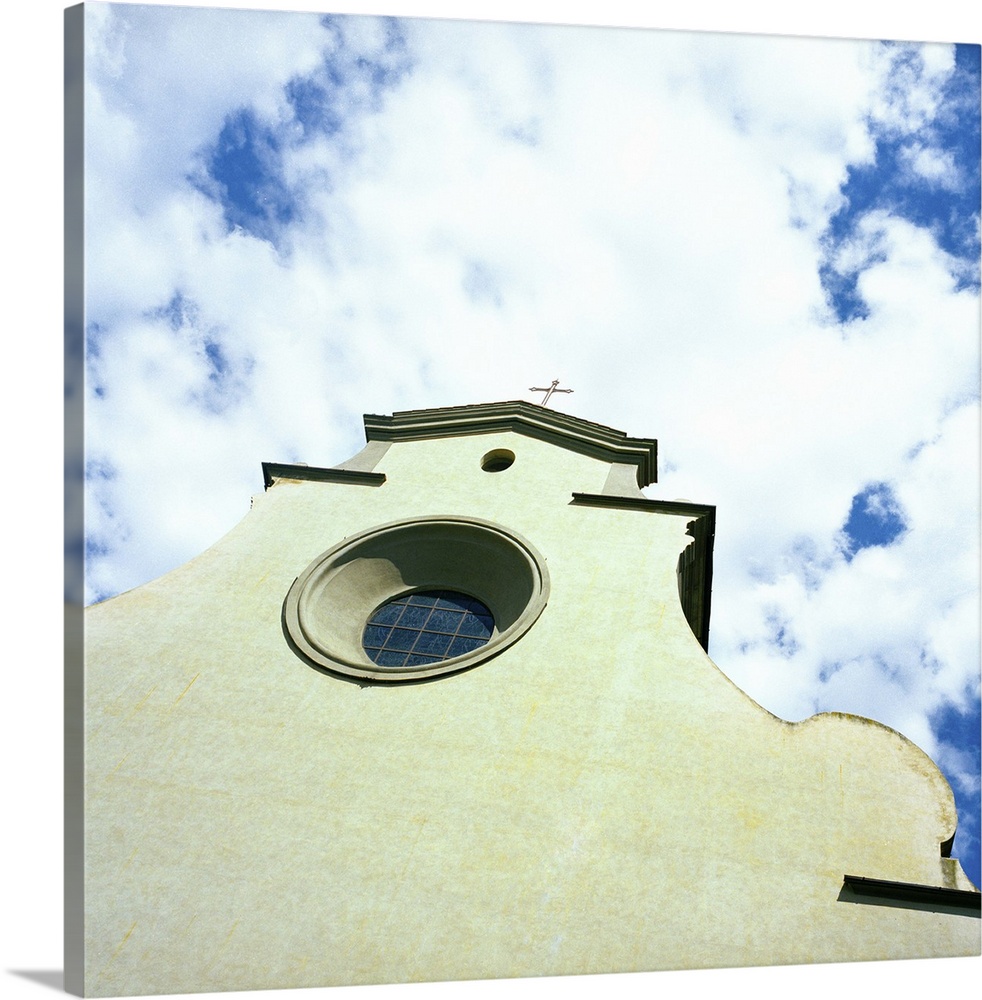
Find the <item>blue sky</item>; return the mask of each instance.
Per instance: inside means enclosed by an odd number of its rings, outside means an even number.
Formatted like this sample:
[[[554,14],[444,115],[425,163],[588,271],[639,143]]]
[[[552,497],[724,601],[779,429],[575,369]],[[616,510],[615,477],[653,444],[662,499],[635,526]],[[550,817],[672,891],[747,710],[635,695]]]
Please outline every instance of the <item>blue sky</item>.
[[[711,655],[721,668],[766,708],[790,720],[833,709],[873,717],[903,732],[930,753],[949,777],[961,811],[955,852],[979,884],[979,164],[978,47],[153,8],[92,4],[87,83],[87,536],[88,601],[103,599],[166,572],[211,544],[247,512],[264,460],[337,464],[361,447],[361,413],[527,397],[527,386],[558,378],[577,391],[555,407],[660,442],[659,499],[681,497],[718,505]]]

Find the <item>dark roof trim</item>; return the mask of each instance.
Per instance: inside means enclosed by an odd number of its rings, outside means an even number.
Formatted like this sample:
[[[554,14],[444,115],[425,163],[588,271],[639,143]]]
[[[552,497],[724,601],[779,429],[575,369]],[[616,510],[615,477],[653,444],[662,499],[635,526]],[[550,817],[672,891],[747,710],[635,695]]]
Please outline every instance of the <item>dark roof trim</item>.
[[[695,539],[680,555],[678,569],[680,602],[690,627],[703,648],[708,652],[713,570],[713,553],[715,533],[716,507],[679,500],[667,501],[602,494],[573,493],[571,504],[611,509],[632,510],[682,516],[691,519],[686,531]]]
[[[278,479],[286,479],[341,483],[370,486],[381,486],[386,480],[386,475],[379,473],[316,467],[297,464],[262,462],[264,489],[268,489]]]
[[[682,500],[655,500],[644,497],[625,497],[609,494],[572,493],[574,504],[621,509],[642,510],[653,512],[693,517],[694,518],[709,517],[715,526],[715,506],[695,503]]]
[[[976,891],[955,889],[951,888],[882,880],[846,874],[843,879],[843,889],[847,888],[856,894],[870,898],[870,903],[878,900],[946,907],[961,910],[969,914],[979,914],[982,910],[980,903],[982,896]]]
[[[647,486],[657,480],[657,440],[632,438],[620,431],[524,401],[503,402],[396,412],[391,415],[364,415],[366,439],[370,440],[393,441],[415,440],[510,431],[523,434],[609,462],[636,465],[638,486]]]

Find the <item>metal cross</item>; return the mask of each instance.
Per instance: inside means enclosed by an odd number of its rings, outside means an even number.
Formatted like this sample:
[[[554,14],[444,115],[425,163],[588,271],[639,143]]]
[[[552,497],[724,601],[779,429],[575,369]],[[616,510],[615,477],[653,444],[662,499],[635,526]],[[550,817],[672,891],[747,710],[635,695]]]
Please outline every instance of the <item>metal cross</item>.
[[[569,389],[561,389],[557,388],[560,380],[553,380],[550,387],[546,388],[530,387],[529,391],[538,392],[544,392],[545,395],[540,404],[544,407],[548,404],[549,400],[554,393],[571,393],[575,390]]]

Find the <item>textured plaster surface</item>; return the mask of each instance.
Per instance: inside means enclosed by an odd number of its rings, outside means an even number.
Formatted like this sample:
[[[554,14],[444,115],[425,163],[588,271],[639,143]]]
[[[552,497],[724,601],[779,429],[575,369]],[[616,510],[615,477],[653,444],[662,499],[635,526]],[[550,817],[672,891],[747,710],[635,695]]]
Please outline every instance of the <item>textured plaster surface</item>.
[[[685,516],[570,506],[571,492],[603,492],[610,465],[519,434],[393,443],[373,466],[387,477],[382,487],[280,480],[260,496],[241,524],[200,557],[156,581],[88,610],[86,624],[86,990],[91,996],[978,954],[979,920],[910,907],[863,905],[838,900],[844,874],[971,889],[958,864],[939,856],[957,821],[952,796],[935,764],[902,736],[867,720],[828,713],[794,725],[771,716],[731,683],[700,648],[680,610],[675,566],[687,538]],[[548,606],[521,641],[473,669],[422,684],[367,686],[317,671],[290,650],[281,624],[284,597],[311,560],[347,536],[394,520],[447,514],[492,520],[530,540],[547,561],[551,584]],[[514,450],[515,464],[499,474],[481,471],[481,456],[495,447]]]

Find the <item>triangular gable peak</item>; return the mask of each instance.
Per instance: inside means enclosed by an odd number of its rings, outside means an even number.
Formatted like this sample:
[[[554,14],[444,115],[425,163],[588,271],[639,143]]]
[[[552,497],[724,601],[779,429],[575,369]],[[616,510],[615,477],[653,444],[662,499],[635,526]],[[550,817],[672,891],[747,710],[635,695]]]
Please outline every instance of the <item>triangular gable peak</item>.
[[[364,415],[366,437],[369,442],[396,442],[510,431],[538,439],[616,465],[635,467],[637,484],[641,488],[657,481],[657,440],[629,437],[624,432],[524,401],[502,402],[395,412],[391,415]]]

